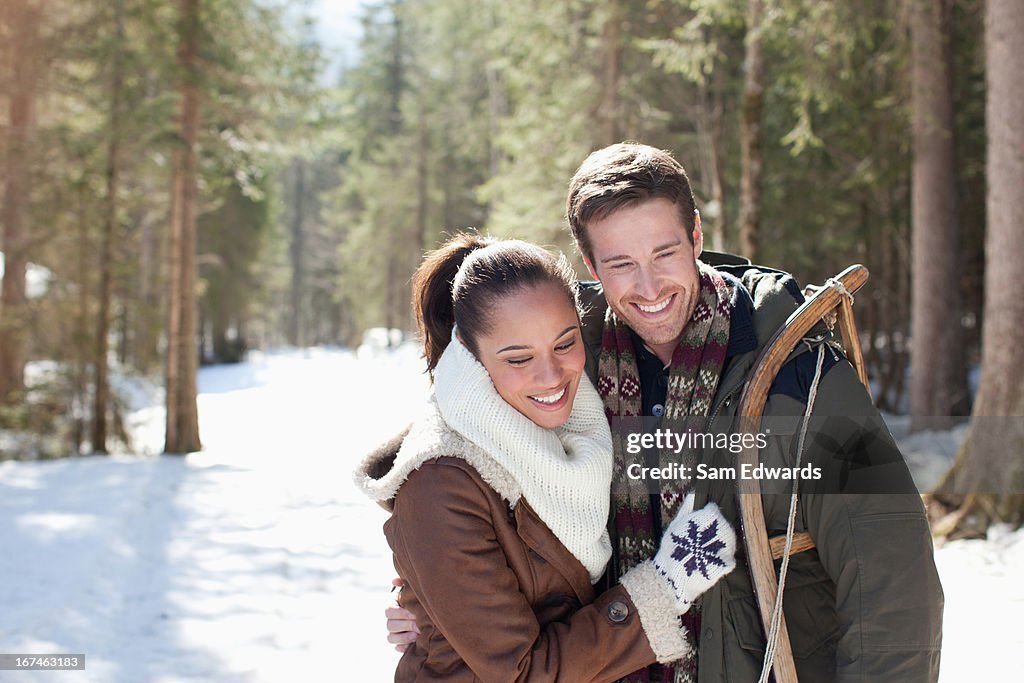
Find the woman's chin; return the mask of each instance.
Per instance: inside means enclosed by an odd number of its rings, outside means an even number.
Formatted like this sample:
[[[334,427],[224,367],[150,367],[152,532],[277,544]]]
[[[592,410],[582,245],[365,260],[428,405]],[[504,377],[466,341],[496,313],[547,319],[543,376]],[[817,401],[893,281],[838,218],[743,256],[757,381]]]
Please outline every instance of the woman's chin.
[[[575,387],[569,387],[562,398],[556,405],[550,406],[544,405],[533,399],[528,399],[528,409],[521,412],[538,426],[548,429],[553,429],[563,426],[568,420],[571,414],[573,402],[575,395]]]

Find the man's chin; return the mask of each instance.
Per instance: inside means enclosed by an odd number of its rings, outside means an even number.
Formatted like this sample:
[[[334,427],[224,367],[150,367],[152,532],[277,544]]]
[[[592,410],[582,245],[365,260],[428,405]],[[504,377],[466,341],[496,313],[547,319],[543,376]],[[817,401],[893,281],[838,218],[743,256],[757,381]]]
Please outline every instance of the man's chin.
[[[667,323],[661,324],[652,324],[646,321],[640,320],[633,320],[627,319],[625,323],[649,346],[660,346],[678,341],[682,334],[682,325]]]

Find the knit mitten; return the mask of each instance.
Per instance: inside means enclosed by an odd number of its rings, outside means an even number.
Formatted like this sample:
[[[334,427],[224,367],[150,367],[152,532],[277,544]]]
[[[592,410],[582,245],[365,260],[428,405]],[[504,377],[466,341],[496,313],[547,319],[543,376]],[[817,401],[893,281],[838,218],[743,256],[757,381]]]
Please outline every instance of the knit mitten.
[[[734,531],[715,503],[709,503],[702,509],[694,511],[694,496],[691,492],[686,498],[679,512],[665,531],[658,551],[654,559],[654,565],[660,576],[666,579],[674,594],[676,606],[680,613],[685,612],[697,598],[735,568],[736,537]]]

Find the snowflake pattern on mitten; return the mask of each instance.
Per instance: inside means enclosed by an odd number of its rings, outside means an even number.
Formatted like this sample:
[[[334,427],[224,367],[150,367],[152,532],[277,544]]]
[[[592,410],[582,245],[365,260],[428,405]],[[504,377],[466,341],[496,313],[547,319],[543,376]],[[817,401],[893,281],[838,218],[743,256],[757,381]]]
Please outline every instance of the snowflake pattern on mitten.
[[[692,576],[698,570],[705,579],[710,579],[708,571],[709,565],[725,567],[726,563],[720,556],[720,552],[727,546],[718,536],[718,520],[714,519],[703,531],[693,519],[688,522],[686,533],[682,536],[672,533],[671,537],[676,546],[671,556],[674,560],[681,561],[685,560],[684,567],[688,576]]]

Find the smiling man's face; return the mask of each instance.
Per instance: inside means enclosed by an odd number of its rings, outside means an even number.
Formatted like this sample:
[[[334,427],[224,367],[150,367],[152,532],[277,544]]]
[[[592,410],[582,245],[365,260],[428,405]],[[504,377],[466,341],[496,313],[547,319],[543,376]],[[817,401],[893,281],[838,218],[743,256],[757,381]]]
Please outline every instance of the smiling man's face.
[[[698,216],[691,240],[681,220],[678,207],[667,199],[657,198],[622,208],[603,218],[590,221],[585,227],[593,258],[586,262],[592,274],[602,282],[606,299],[619,318],[635,331],[663,362],[669,363],[685,326],[691,317],[699,295],[699,276],[695,262],[703,247]]]

